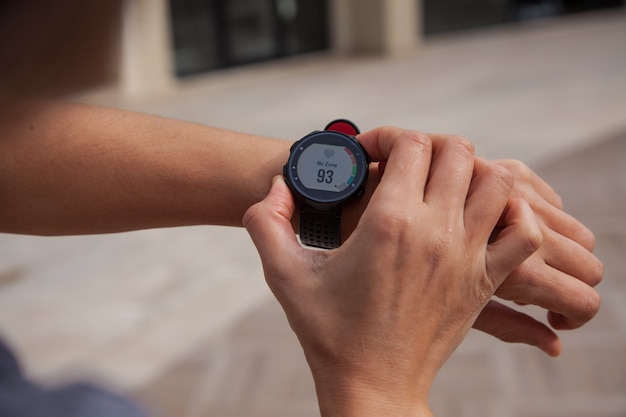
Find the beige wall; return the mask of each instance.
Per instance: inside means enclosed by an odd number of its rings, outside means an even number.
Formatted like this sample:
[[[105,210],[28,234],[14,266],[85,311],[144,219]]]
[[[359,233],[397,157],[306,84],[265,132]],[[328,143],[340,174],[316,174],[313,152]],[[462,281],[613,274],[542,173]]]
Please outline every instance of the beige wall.
[[[119,77],[120,89],[125,95],[136,96],[141,96],[171,88],[175,81],[173,67],[171,33],[168,0],[125,0],[122,21],[122,39]]]
[[[331,33],[333,41],[333,49],[340,53],[357,54],[377,53],[388,54],[400,54],[413,51],[419,43],[420,24],[418,0],[332,0],[331,5]]]
[[[383,35],[385,40],[382,52],[392,54],[400,54],[411,53],[420,44],[421,24],[421,2],[414,0],[379,0],[385,3],[385,7],[383,21],[384,26]]]

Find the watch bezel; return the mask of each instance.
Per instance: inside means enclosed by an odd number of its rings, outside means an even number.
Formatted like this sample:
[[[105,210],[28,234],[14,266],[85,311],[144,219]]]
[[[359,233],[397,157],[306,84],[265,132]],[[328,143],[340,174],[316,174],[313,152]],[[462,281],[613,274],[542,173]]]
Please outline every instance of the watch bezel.
[[[344,202],[358,195],[363,188],[367,177],[369,166],[369,161],[367,155],[363,149],[354,138],[339,132],[333,131],[317,131],[306,136],[294,144],[285,168],[285,174],[288,183],[297,194],[309,204],[316,205],[333,206]],[[320,190],[316,190],[305,187],[302,183],[298,175],[297,168],[298,161],[304,150],[309,146],[316,143],[348,147],[353,154],[357,164],[357,171],[355,179],[349,187],[339,192]]]

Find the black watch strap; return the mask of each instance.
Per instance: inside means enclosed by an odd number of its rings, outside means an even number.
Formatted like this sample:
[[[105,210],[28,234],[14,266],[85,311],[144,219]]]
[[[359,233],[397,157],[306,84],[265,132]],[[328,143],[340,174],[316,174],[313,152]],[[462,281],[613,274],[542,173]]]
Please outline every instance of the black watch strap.
[[[332,211],[325,212],[310,210],[305,210],[299,212],[300,218],[300,240],[304,245],[327,249],[333,249],[339,247],[341,243],[340,230],[341,217],[339,213]]]
[[[326,211],[319,210],[304,206],[300,209],[300,240],[304,245],[326,249],[333,249],[339,247],[341,243],[340,227],[341,221],[341,208],[339,207]],[[329,123],[324,130],[339,132],[353,137],[360,133],[358,127],[350,121],[345,119],[338,119]]]

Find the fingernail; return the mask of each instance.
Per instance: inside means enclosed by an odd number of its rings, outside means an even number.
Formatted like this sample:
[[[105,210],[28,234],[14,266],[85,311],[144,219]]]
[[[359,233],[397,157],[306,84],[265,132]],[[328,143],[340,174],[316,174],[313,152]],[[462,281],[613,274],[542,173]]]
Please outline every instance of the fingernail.
[[[281,181],[281,182],[284,181],[283,176],[279,174],[279,175],[274,176],[272,180],[272,184],[273,186],[276,182]]]

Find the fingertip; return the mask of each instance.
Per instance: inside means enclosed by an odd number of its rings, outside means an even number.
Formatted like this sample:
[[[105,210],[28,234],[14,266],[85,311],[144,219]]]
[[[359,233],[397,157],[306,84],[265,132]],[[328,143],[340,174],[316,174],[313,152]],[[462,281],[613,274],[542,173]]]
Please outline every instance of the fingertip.
[[[561,355],[562,349],[562,343],[559,337],[554,333],[552,333],[552,337],[539,347],[542,351],[551,357],[555,358]]]
[[[566,330],[570,328],[566,324],[566,322],[563,315],[549,311],[547,315],[548,322],[552,328],[556,329],[557,330]]]
[[[270,194],[276,203],[277,207],[277,212],[287,219],[291,219],[295,210],[295,202],[293,196],[282,175],[276,175],[272,181],[272,187],[270,190]]]
[[[283,175],[279,174],[277,175],[275,175],[272,179],[272,186],[274,186],[277,182],[281,182],[284,183],[284,179]]]
[[[262,258],[266,256],[270,256],[272,251],[267,251],[267,248],[278,247],[283,247],[283,250],[287,250],[287,245],[297,244],[297,240],[291,223],[291,219],[295,210],[295,203],[289,189],[286,184],[282,175],[278,175],[272,178],[272,185],[268,193],[264,199],[250,207],[244,214],[242,222],[256,246]]]
[[[556,330],[572,330],[581,327],[582,323],[578,323],[564,315],[552,311],[548,311],[548,317],[547,315],[549,324]]]
[[[263,200],[250,207],[244,214],[242,221],[244,227],[247,228],[250,223],[257,216],[257,212],[266,210],[267,209],[276,213],[287,219],[291,219],[292,215],[295,210],[295,203],[288,187],[282,175],[277,175],[272,178],[272,184],[268,193]]]
[[[360,134],[356,138],[366,151],[372,161],[385,161],[389,159],[391,153],[391,149],[395,146],[413,144],[420,149],[422,153],[430,155],[432,152],[432,142],[429,136],[419,131],[409,130],[391,126],[382,126]]]

